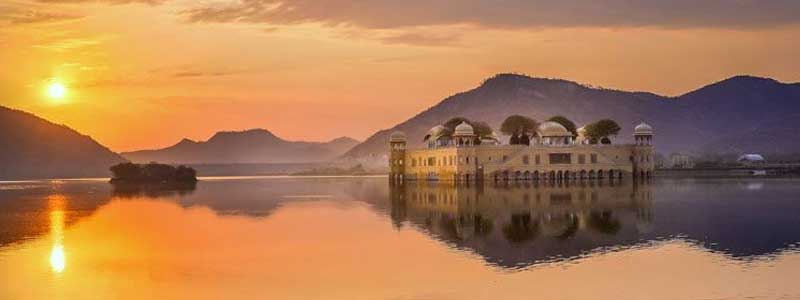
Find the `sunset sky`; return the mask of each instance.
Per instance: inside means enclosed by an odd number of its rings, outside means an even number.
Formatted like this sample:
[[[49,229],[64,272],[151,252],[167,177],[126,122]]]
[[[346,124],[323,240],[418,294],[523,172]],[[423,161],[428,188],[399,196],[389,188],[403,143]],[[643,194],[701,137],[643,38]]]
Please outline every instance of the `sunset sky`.
[[[203,141],[217,131],[265,128],[286,139],[322,141],[345,135],[362,140],[376,131],[403,121],[449,95],[475,87],[492,74],[512,72],[538,77],[556,77],[609,88],[649,91],[673,96],[740,73],[768,77],[787,82],[800,82],[800,1],[714,0],[658,1],[654,0],[466,1],[218,0],[2,0],[0,6],[0,105],[28,111],[54,122],[66,124],[116,151],[166,147],[185,137]],[[53,90],[53,84],[63,85],[63,97]]]

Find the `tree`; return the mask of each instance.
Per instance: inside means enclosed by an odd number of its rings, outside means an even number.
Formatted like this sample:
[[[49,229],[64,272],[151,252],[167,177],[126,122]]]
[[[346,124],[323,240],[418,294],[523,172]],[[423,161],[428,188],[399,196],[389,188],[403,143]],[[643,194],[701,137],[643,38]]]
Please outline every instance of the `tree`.
[[[575,136],[577,136],[577,128],[574,122],[563,116],[559,115],[550,118],[546,121],[549,121],[557,123],[563,126],[570,132]]]
[[[129,162],[125,163],[120,163],[109,168],[112,173],[114,178],[119,178],[138,179],[143,177],[142,169],[139,165],[132,163]]]
[[[196,180],[196,171],[192,168],[181,165],[180,164],[175,171],[175,179],[179,181],[189,181]]]
[[[493,131],[491,127],[486,123],[484,122],[474,121],[469,124],[474,127],[473,128],[476,135],[480,137],[491,137],[493,133]]]
[[[519,140],[519,144],[524,145],[530,145],[530,139],[529,135],[525,134],[521,136]]]
[[[519,134],[530,134],[535,133],[536,129],[538,125],[536,121],[530,118],[524,116],[518,115],[511,115],[504,120],[501,126],[500,131],[504,134],[508,135]]]
[[[172,166],[163,164],[159,164],[154,162],[152,162],[143,166],[143,170],[146,177],[156,180],[165,180],[173,177],[176,172],[176,168]]]
[[[607,138],[610,136],[614,136],[618,134],[621,128],[615,121],[608,119],[605,119],[589,124],[585,127],[587,136],[592,144],[595,144],[599,141],[603,141],[604,138],[608,139],[607,142],[610,143],[610,139]]]
[[[160,164],[153,162],[144,165],[127,162],[114,165],[110,169],[113,174],[112,183],[125,182],[148,183],[161,182],[196,182],[196,172],[193,168],[184,166],[174,167],[170,165]]]

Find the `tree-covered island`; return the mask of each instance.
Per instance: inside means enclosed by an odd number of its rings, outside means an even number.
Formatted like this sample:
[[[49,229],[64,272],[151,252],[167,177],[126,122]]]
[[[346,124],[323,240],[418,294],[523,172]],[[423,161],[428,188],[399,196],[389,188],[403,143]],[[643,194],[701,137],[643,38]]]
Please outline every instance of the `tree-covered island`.
[[[115,165],[109,168],[113,176],[110,183],[185,183],[190,182],[192,183],[197,181],[196,172],[193,168],[181,165],[176,167],[171,165],[155,163],[153,162],[146,164],[138,164],[127,162]]]

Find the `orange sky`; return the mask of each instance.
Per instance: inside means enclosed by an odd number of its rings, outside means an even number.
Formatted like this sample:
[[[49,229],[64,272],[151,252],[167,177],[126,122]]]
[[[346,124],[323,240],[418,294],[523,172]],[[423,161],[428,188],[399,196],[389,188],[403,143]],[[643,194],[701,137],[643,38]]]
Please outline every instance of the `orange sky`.
[[[676,95],[737,74],[751,74],[791,82],[800,81],[800,60],[796,59],[800,43],[800,4],[789,1],[708,1],[703,4],[682,0],[663,5],[653,1],[616,1],[502,2],[468,0],[458,5],[412,1],[372,1],[358,5],[342,0],[317,1],[303,0],[221,0],[217,1],[159,0],[12,0],[0,2],[0,105],[26,110],[89,135],[115,151],[170,146],[185,137],[204,141],[216,131],[265,128],[286,139],[327,140],[343,135],[364,139],[374,132],[402,121],[454,93],[470,89],[495,73],[514,72],[539,77],[558,77],[598,86]],[[45,94],[48,82],[55,80],[67,85],[66,99],[58,104]]]

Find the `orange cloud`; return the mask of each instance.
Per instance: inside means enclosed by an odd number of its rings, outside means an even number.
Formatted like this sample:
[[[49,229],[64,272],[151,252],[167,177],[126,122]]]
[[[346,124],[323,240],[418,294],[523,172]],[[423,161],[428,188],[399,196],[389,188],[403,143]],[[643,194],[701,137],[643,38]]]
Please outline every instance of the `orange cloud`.
[[[12,3],[7,4],[0,4],[0,24],[5,23],[12,25],[39,24],[61,22],[75,20],[85,17],[81,14],[58,12],[35,5]]]
[[[682,0],[666,1],[646,0],[632,1],[614,0],[516,1],[465,0],[455,4],[447,1],[405,1],[379,0],[358,2],[339,0],[321,2],[313,0],[239,0],[230,2],[201,5],[185,10],[181,13],[190,22],[213,23],[223,23],[230,22],[280,24],[321,23],[331,25],[353,25],[359,27],[376,29],[461,24],[470,24],[498,28],[524,28],[546,26],[569,27],[634,27],[647,26],[683,28],[691,27],[746,28],[797,24],[800,20],[800,2],[783,0],[709,1]]]
[[[153,5],[159,5],[164,3],[169,0],[36,0],[37,2],[46,3],[86,3],[97,2],[111,4],[124,4],[137,3]]]

